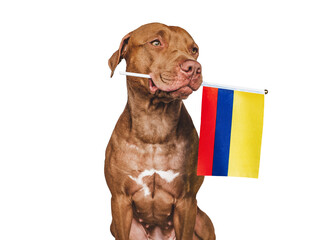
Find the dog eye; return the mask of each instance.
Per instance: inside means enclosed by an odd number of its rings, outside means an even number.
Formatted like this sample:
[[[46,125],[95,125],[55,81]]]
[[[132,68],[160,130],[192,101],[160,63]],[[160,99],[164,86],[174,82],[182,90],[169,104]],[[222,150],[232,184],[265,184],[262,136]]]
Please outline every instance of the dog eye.
[[[192,47],[192,53],[194,54],[198,53],[198,48],[194,47],[193,49]]]
[[[154,46],[161,46],[161,42],[158,40],[154,40],[150,43]]]

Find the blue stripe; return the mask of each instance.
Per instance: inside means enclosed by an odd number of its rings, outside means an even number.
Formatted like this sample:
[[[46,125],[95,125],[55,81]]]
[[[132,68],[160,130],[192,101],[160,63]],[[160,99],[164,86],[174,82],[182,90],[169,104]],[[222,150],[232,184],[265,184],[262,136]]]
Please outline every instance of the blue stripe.
[[[229,154],[230,146],[231,128],[232,120],[233,102],[233,98],[234,92],[231,90],[219,89],[218,91],[217,110],[216,125],[214,150],[213,163],[212,175],[217,176],[228,176]]]

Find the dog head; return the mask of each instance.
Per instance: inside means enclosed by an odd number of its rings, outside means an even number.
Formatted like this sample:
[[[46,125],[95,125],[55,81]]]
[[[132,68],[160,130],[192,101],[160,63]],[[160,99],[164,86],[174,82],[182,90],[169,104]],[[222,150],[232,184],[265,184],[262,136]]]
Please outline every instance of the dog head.
[[[168,26],[158,23],[150,23],[142,26],[126,35],[122,40],[119,48],[112,56],[109,60],[109,66],[112,72],[111,78],[116,67],[124,57],[127,64],[127,71],[138,73],[149,74],[151,78],[147,79],[132,77],[128,77],[128,88],[137,89],[144,94],[169,100],[172,99],[186,99],[190,94],[201,86],[202,80],[201,66],[197,59],[199,55],[199,48],[190,35],[183,28],[172,26]]]

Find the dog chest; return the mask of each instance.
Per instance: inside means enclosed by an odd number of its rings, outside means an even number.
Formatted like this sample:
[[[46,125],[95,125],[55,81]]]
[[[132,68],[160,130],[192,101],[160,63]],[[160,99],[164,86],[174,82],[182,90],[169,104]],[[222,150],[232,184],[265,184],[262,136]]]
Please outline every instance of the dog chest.
[[[170,190],[174,190],[174,186],[176,186],[177,185],[172,182],[181,174],[178,172],[176,172],[172,170],[165,170],[167,171],[162,170],[148,169],[150,170],[145,170],[142,172],[137,176],[135,176],[129,175],[129,177],[134,183],[139,190],[137,191],[142,191],[144,196],[146,197],[150,195],[154,195],[155,191],[160,188],[163,190],[169,190],[170,193],[171,191]]]
[[[183,187],[180,173],[172,170],[163,170],[149,169],[143,171],[137,175],[133,176],[129,175],[131,182],[132,197],[133,202],[135,207],[136,213],[139,217],[149,222],[158,221],[162,221],[166,219],[171,215],[172,211],[172,207],[177,197],[180,193]]]

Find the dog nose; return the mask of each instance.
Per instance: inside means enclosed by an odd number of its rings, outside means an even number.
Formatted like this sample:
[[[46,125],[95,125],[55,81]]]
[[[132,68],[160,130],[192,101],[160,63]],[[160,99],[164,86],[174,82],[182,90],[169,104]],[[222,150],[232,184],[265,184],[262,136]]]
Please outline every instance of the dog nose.
[[[191,60],[185,60],[180,66],[181,70],[188,76],[196,75],[200,75],[201,73],[201,65],[197,61]]]

